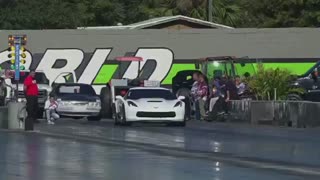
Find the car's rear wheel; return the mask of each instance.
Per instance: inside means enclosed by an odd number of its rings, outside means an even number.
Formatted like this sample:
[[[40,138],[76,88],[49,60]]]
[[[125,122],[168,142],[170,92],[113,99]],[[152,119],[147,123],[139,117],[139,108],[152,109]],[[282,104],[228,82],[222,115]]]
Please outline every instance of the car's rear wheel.
[[[112,106],[111,108],[112,101],[110,88],[108,86],[103,88],[102,88],[100,93],[101,105],[101,116],[104,118],[112,118]]]

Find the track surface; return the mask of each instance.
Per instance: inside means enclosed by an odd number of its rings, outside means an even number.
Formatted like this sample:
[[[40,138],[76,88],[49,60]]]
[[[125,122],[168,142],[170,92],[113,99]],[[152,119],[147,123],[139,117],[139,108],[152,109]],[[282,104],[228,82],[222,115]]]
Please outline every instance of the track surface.
[[[54,125],[48,125],[44,123],[36,125],[36,133],[26,133],[0,132],[1,151],[0,166],[0,179],[28,179],[32,180],[53,179],[137,179],[142,180],[157,179],[161,180],[172,179],[214,179],[218,180],[231,179],[280,179],[284,180],[299,179],[320,179],[320,131],[316,129],[295,129],[264,127],[255,127],[238,124],[220,124],[190,121],[185,128],[179,127],[167,127],[160,124],[137,124],[132,127],[115,127],[110,119],[99,122],[88,122],[84,120],[78,120],[62,119]]]

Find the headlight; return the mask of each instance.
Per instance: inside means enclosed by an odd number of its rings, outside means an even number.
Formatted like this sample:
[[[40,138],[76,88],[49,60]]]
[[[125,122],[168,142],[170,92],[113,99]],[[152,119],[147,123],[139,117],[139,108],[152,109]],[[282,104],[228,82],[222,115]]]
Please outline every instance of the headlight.
[[[130,101],[128,101],[128,105],[131,106],[137,107],[138,106],[134,103]]]
[[[180,102],[178,102],[173,106],[176,107],[180,106],[181,107],[182,106],[182,102],[178,101]]]

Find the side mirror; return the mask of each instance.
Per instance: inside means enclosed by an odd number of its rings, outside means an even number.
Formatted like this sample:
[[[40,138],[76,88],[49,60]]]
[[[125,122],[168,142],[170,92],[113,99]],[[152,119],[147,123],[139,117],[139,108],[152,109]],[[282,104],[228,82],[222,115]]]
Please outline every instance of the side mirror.
[[[185,96],[180,96],[179,95],[178,100],[184,100],[185,98]]]
[[[116,100],[120,100],[124,98],[123,97],[119,95],[118,94],[115,98]]]
[[[57,84],[58,83],[53,82],[51,85],[52,88],[55,88]]]

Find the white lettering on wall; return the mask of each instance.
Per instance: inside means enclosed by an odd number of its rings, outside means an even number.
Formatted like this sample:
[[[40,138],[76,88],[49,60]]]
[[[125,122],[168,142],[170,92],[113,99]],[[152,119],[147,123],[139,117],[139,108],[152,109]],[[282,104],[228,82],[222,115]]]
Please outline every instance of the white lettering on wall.
[[[81,64],[84,57],[84,52],[78,49],[48,49],[45,53],[39,64],[37,68],[37,70],[43,70],[45,73],[51,84],[54,80],[57,83],[61,83],[65,82],[65,81],[61,75],[60,77],[61,74],[66,73],[72,73],[74,74],[76,68]],[[67,62],[65,66],[60,68],[53,68],[53,66],[56,62],[56,61],[60,59],[65,60]]]
[[[54,82],[61,83],[65,82],[64,76],[71,73],[74,77],[74,81],[81,83],[92,84],[94,80],[105,61],[108,57],[112,51],[112,48],[105,48],[101,49],[96,49],[94,53],[89,61],[87,67],[80,66],[84,61],[84,52],[79,49],[47,49],[44,54],[42,58],[36,66],[38,70],[44,71],[51,84]],[[165,48],[139,48],[135,55],[144,58],[140,65],[140,70],[142,70],[148,61],[156,61],[156,66],[149,78],[149,80],[153,80],[162,81],[167,75],[171,68],[173,61],[174,56],[172,50]],[[136,78],[138,75],[138,62],[132,62],[125,72],[122,78]],[[5,50],[5,51],[0,52],[0,64],[10,60],[8,57],[9,51]],[[24,65],[26,69],[29,69],[32,62],[32,54],[27,51],[26,54],[26,64]],[[78,79],[75,76],[75,71],[78,67],[82,67],[85,69],[79,69],[82,73]],[[66,61],[62,68],[62,66],[54,67],[55,63],[59,60]],[[106,85],[93,85],[97,93],[100,93],[100,89]]]
[[[144,58],[140,65],[140,70],[142,69],[147,62],[147,61],[152,60],[156,61],[157,65],[154,71],[149,78],[149,80],[151,80],[162,81],[170,70],[173,62],[173,52],[170,50],[166,48],[139,48],[135,56]],[[138,62],[132,62],[125,73],[123,77],[124,78],[133,78],[138,76]]]
[[[0,64],[4,63],[11,60],[12,58],[11,59],[7,56],[11,53],[10,52],[6,50],[1,52],[0,53]],[[24,58],[26,61],[26,63],[22,65],[26,68],[24,69],[29,69],[32,61],[32,54],[28,51],[26,51],[25,54],[26,54],[26,58]],[[24,59],[20,57],[20,61],[22,59]],[[22,53],[21,50],[20,53]],[[10,64],[12,63],[10,62],[9,62]]]
[[[97,49],[93,55],[89,63],[82,74],[78,81],[82,83],[91,84],[94,80],[95,77],[100,69],[102,65],[109,55],[112,50],[113,49]]]

